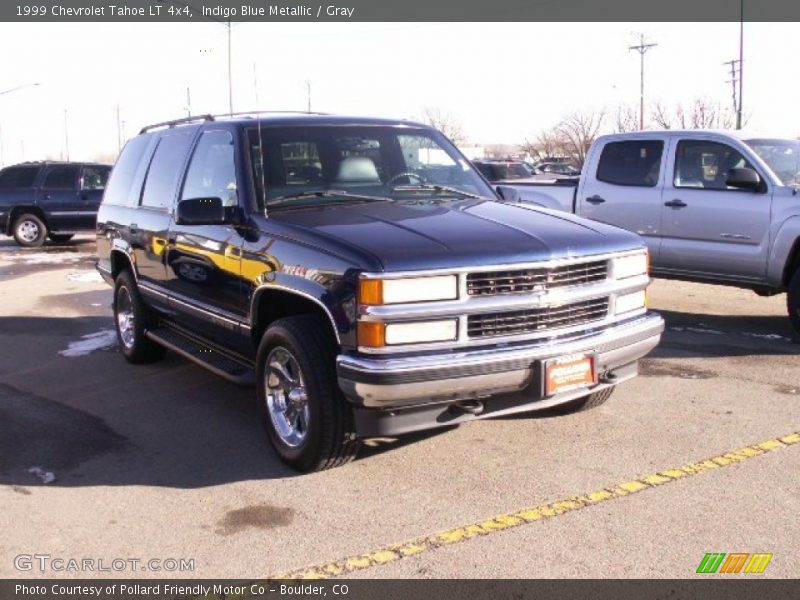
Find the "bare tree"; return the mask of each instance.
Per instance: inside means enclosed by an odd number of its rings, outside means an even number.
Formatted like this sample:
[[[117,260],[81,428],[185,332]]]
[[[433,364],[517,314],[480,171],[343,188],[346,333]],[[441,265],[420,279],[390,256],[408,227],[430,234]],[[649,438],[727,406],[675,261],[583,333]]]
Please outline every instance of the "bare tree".
[[[603,123],[605,115],[604,111],[579,111],[569,114],[555,129],[556,133],[563,139],[564,148],[571,159],[578,167],[582,168],[589,148],[596,137]]]
[[[454,144],[460,145],[468,140],[464,131],[462,123],[450,113],[436,107],[423,107],[421,120],[425,123],[444,133]]]
[[[670,129],[674,127],[685,129],[732,129],[735,124],[735,115],[729,111],[724,110],[720,103],[714,103],[704,98],[698,98],[688,105],[677,103],[671,112],[660,103],[655,104],[651,112],[654,123],[664,129]]]
[[[639,123],[639,119],[635,109],[626,105],[622,105],[617,108],[614,117],[614,133],[622,133],[636,131],[640,130]]]

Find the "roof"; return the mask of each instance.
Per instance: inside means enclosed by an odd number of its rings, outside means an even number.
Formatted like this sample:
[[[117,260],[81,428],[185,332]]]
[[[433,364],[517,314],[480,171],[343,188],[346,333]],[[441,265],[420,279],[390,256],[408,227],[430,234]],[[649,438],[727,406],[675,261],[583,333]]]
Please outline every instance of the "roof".
[[[782,139],[791,140],[791,136],[761,135],[757,132],[749,130],[700,129],[656,129],[652,130],[647,130],[607,134],[598,137],[598,139],[609,139],[614,138],[629,137],[633,139],[650,137],[654,136],[667,137],[681,136],[682,137],[691,137],[707,135],[716,135],[743,140],[758,139]]]
[[[182,125],[195,124],[207,122],[220,122],[242,124],[260,123],[266,125],[302,126],[307,125],[363,125],[424,128],[431,129],[428,125],[408,120],[358,116],[336,115],[321,113],[287,112],[272,111],[256,111],[250,112],[216,115],[200,115],[167,121],[146,126],[139,133],[144,133],[157,128],[171,128]]]

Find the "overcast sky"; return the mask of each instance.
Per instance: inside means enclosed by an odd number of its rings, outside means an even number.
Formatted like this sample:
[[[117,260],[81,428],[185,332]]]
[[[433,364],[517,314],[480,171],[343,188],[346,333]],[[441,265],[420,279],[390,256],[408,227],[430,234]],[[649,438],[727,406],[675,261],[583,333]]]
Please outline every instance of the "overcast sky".
[[[521,143],[574,110],[614,110],[622,103],[638,108],[639,55],[628,50],[640,32],[659,44],[646,55],[646,100],[672,105],[702,97],[729,109],[732,96],[724,62],[738,56],[739,23],[703,24],[549,24],[318,23],[302,24],[242,23],[233,25],[234,109],[306,110],[306,80],[311,81],[312,110],[347,114],[416,118],[427,105],[448,112],[461,121],[470,140],[477,143]],[[65,154],[64,113],[67,109],[70,159],[90,159],[117,151],[116,107],[119,103],[126,137],[135,134],[142,125],[186,115],[186,88],[190,87],[192,113],[228,111],[226,27],[217,23],[140,24],[0,24],[0,92],[33,81],[42,85],[0,96],[0,122],[4,164]],[[798,60],[800,48],[797,24],[745,24],[745,112],[750,116],[748,128],[775,135],[796,137],[800,132]]]

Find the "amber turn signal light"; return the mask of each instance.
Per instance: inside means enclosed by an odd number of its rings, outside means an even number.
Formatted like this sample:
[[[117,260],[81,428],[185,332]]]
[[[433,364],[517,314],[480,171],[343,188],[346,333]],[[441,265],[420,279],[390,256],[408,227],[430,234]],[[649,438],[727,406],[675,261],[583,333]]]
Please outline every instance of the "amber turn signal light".
[[[361,305],[383,305],[383,282],[378,279],[362,279],[359,283],[359,289],[358,300]]]
[[[359,346],[376,348],[385,346],[385,323],[359,321],[357,327],[357,340]]]

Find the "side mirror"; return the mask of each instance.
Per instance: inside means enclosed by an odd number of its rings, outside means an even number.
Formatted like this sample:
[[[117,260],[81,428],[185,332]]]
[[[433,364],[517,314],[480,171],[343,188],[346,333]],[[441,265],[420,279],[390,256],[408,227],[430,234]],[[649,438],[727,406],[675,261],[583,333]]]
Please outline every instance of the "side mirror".
[[[229,220],[226,216],[226,212],[221,198],[215,197],[208,197],[206,198],[195,198],[179,201],[177,206],[176,223],[186,225],[204,225],[225,224]]]
[[[736,188],[757,191],[761,185],[761,178],[755,170],[746,167],[744,168],[733,168],[728,171],[726,181],[727,186]]]
[[[519,202],[520,200],[519,191],[512,187],[500,185],[495,189],[502,199],[508,202]]]

